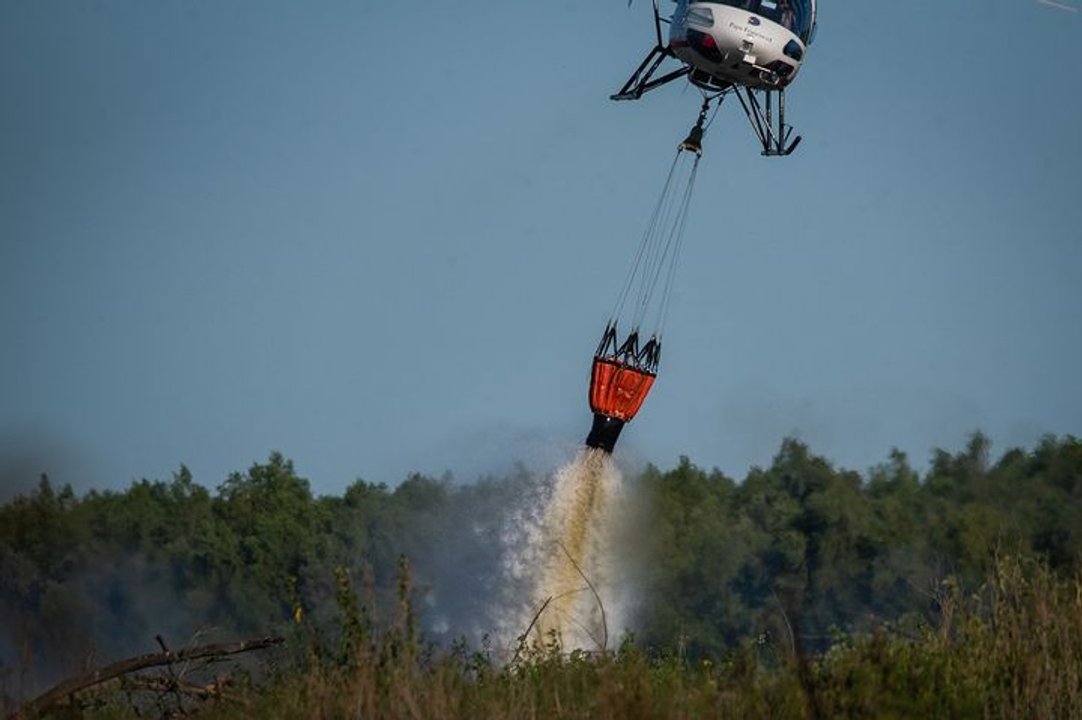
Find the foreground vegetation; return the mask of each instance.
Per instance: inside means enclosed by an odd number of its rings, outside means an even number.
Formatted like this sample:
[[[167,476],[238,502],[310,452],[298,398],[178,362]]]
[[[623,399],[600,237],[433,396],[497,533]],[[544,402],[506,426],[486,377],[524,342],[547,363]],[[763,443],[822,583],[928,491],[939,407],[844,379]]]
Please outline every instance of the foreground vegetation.
[[[586,718],[1018,718],[1082,718],[1082,577],[1060,578],[1043,563],[1012,557],[998,560],[987,583],[969,595],[949,583],[938,597],[939,623],[909,632],[885,626],[868,635],[840,636],[827,652],[811,657],[796,655],[789,645],[761,641],[746,643],[715,660],[646,652],[629,638],[615,653],[561,653],[556,643],[530,649],[509,665],[460,645],[446,652],[424,647],[411,629],[408,603],[390,626],[376,630],[348,587],[341,587],[342,633],[336,650],[307,644],[307,653],[262,680],[233,685],[212,699],[196,703],[177,694],[152,703],[128,691],[103,693],[78,702],[80,717],[125,720],[154,715],[208,718]]]
[[[433,660],[423,658],[401,623],[380,641],[358,643],[334,662],[314,662],[304,671],[285,674],[267,685],[208,711],[206,717],[233,718],[240,707],[258,717],[514,718],[537,717],[678,718],[720,717],[823,718],[855,717],[964,718],[1082,718],[1082,576],[1062,580],[1039,562],[1008,558],[998,561],[988,582],[972,595],[947,585],[939,596],[939,623],[910,632],[885,626],[871,634],[841,637],[831,649],[817,657],[801,657],[783,644],[759,641],[743,644],[716,660],[648,654],[628,639],[616,653],[562,655],[555,644],[535,650],[522,661],[502,668],[485,655],[461,652]]]
[[[863,474],[835,467],[795,440],[786,440],[769,468],[753,470],[740,482],[683,461],[668,472],[650,468],[629,482],[644,502],[627,541],[629,557],[639,557],[637,635],[614,652],[565,655],[554,644],[527,652],[512,663],[480,638],[501,593],[500,537],[513,510],[534,496],[540,480],[524,472],[467,485],[413,475],[394,489],[357,481],[340,497],[315,497],[289,461],[276,454],[208,491],[183,466],[169,482],[137,482],[123,492],[92,492],[82,497],[42,479],[35,492],[0,506],[0,687],[0,710],[63,677],[148,648],[157,633],[180,645],[206,626],[220,639],[275,631],[288,636],[287,650],[197,706],[158,697],[160,714],[182,710],[208,717],[700,717],[1082,717],[1079,670],[1082,666],[1082,441],[1049,437],[1030,450],[1012,448],[993,460],[987,440],[978,433],[960,453],[936,452],[923,476],[899,453]],[[86,697],[87,711],[102,717],[133,717],[139,692],[124,687]],[[402,556],[413,559],[412,572],[403,573]]]

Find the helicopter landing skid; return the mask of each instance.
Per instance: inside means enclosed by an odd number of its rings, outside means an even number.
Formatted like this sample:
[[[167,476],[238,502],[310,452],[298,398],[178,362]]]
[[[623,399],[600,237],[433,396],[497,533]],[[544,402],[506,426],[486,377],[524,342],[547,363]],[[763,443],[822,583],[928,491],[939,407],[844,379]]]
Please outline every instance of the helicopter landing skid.
[[[785,94],[784,89],[757,91],[763,93],[765,102],[761,103],[755,90],[737,86],[734,93],[739,101],[763,149],[761,155],[770,157],[787,156],[793,153],[802,140],[801,135],[790,141],[794,127],[785,123]],[[777,99],[777,116],[774,115],[773,98],[776,93]]]
[[[705,93],[716,93],[715,97],[723,97],[731,92],[736,95],[762,147],[762,155],[772,157],[791,155],[802,140],[801,136],[792,137],[793,127],[787,124],[785,118],[785,92],[783,88],[767,89],[755,89],[710,75],[687,65],[654,79],[656,72],[666,58],[676,58],[669,46],[655,45],[619,91],[609,97],[613,100],[633,100],[641,98],[643,94],[685,76]]]
[[[653,80],[654,74],[665,59],[669,57],[675,57],[670,48],[656,45],[648,54],[624,85],[619,92],[610,96],[610,100],[630,100],[639,99],[645,93],[688,74],[690,69],[687,65]]]

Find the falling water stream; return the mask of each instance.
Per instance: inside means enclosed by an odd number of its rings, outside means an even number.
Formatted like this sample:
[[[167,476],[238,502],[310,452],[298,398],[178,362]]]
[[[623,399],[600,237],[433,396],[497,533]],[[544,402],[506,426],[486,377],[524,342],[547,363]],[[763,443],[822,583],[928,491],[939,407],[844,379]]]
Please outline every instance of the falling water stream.
[[[620,566],[613,540],[619,515],[621,476],[609,453],[586,447],[573,461],[556,472],[546,504],[526,542],[516,550],[513,565],[525,571],[527,601],[515,614],[516,634],[520,636],[528,629],[527,642],[548,645],[556,641],[563,650],[602,650],[611,646],[612,638],[624,628],[625,604],[619,593]]]

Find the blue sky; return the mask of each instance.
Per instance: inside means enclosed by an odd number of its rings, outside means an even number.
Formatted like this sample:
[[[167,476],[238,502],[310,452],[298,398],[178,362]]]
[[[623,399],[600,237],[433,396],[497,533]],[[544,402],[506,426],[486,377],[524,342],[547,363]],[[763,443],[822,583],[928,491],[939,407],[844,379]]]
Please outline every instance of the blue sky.
[[[0,10],[0,474],[17,487],[31,484],[42,469],[77,488],[120,487],[140,477],[166,478],[183,462],[208,486],[280,449],[322,493],[336,493],[356,478],[393,484],[413,470],[470,479],[520,460],[537,467],[567,456],[590,427],[585,395],[591,353],[672,157],[698,110],[698,93],[677,83],[632,104],[608,101],[651,43],[648,3],[588,3],[158,2],[10,0]],[[1042,433],[1082,434],[1082,229],[1080,186],[1082,87],[1076,80],[1082,14],[1026,0],[950,3],[822,3],[818,38],[789,97],[790,120],[806,140],[790,159],[763,159],[738,107],[725,107],[708,135],[666,336],[666,359],[653,393],[617,448],[625,460],[671,466],[681,454],[741,478],[751,464],[768,464],[782,437],[793,433],[841,465],[863,470],[899,446],[921,465],[934,447],[956,448],[978,427],[1002,448],[1034,442]]]

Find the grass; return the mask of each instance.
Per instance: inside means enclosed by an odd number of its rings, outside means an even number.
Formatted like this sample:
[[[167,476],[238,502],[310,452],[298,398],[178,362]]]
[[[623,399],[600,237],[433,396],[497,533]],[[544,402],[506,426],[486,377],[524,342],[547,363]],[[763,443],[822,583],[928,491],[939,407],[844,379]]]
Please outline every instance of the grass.
[[[935,621],[913,629],[885,626],[870,635],[842,637],[824,654],[808,658],[788,657],[778,649],[749,642],[721,658],[696,660],[649,652],[627,639],[617,651],[603,654],[563,653],[555,642],[532,648],[511,666],[499,664],[486,650],[472,651],[462,645],[443,650],[424,647],[416,635],[409,603],[402,602],[397,619],[378,631],[366,616],[343,573],[339,578],[340,635],[332,652],[310,639],[293,641],[298,656],[261,678],[243,681],[221,697],[195,705],[157,708],[161,716],[177,711],[208,720],[240,718],[434,718],[822,718],[1082,718],[1082,576],[1059,578],[1038,561],[1005,557],[982,587],[969,594],[946,582],[933,602]],[[78,711],[84,717],[123,720],[156,715],[154,706],[132,704],[131,696],[113,692],[82,701],[80,707],[58,709],[56,718]]]

